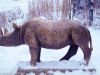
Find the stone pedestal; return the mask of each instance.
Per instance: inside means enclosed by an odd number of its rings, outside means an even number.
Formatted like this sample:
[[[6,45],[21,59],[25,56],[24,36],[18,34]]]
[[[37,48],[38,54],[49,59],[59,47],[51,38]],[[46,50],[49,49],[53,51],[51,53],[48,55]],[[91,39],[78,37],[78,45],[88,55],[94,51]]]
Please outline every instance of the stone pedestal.
[[[29,61],[21,61],[21,63],[20,61],[18,65],[19,67],[17,71],[16,75],[25,75],[29,74],[30,75],[29,73],[32,73],[32,75],[40,75],[42,72],[43,74],[42,75],[53,75],[54,72],[59,71],[63,73],[67,72],[65,71],[72,72],[76,70],[81,70],[85,72],[90,72],[91,74],[97,71],[96,70],[93,66],[88,65],[90,66],[84,66],[79,64],[79,62],[75,61],[67,61],[69,62],[65,61],[60,61],[62,62],[57,61],[53,61],[45,62],[37,63],[35,67],[34,65],[34,67],[30,65]]]

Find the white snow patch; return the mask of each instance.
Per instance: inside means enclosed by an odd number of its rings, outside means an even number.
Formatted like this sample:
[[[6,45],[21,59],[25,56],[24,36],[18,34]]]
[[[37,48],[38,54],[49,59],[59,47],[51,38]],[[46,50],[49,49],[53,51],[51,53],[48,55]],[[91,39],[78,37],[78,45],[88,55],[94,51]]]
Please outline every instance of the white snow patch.
[[[15,73],[18,68],[17,66],[19,59],[21,62],[21,60],[25,61],[29,60],[28,61],[30,60],[30,56],[28,48],[28,46],[24,45],[22,45],[18,47],[6,47],[0,46],[0,74],[5,73]]]
[[[16,1],[12,0],[0,0],[0,11],[1,11],[17,8],[15,7],[20,7],[24,13],[27,13],[28,9],[28,0],[20,0]]]

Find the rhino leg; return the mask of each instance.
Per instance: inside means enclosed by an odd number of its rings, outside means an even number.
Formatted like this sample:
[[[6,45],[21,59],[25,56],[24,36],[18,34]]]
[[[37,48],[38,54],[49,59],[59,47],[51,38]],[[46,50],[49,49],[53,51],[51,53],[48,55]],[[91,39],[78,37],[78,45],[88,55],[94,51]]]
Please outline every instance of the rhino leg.
[[[84,59],[86,63],[83,64],[88,65],[91,55],[92,50],[87,46],[89,45],[83,45],[82,47],[81,45],[82,52],[83,50],[84,58]]]
[[[77,53],[78,47],[77,45],[70,45],[70,47],[66,55],[62,58],[59,60],[68,60]]]
[[[41,47],[39,47],[38,58],[37,57],[37,62],[41,62],[40,58],[41,54]]]
[[[77,39],[77,42],[74,42],[82,49],[83,55],[84,53],[84,58],[85,62],[83,62],[84,65],[88,65],[91,55],[92,50],[90,46],[89,48],[89,42],[87,38],[85,37],[81,37]],[[81,40],[82,39],[84,40]]]
[[[38,56],[40,48],[40,47],[38,42],[34,34],[31,34],[29,31],[25,36],[25,42],[29,47],[31,59],[30,63],[32,64],[30,65],[36,65],[36,63],[38,59],[39,55]]]
[[[36,65],[37,60],[38,56],[38,51],[37,53],[38,49],[36,49],[33,47],[29,47],[30,51],[31,59],[30,64],[32,65]]]

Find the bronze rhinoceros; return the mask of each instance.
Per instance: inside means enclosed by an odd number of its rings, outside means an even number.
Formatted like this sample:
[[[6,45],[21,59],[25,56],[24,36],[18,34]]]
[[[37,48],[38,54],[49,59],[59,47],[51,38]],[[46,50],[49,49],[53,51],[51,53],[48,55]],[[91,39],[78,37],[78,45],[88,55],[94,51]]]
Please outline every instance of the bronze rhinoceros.
[[[92,43],[91,36],[89,30],[85,27],[79,22],[77,21],[73,21],[65,19],[58,20],[54,21],[56,20],[48,20],[40,18],[34,18],[30,20],[25,23],[21,26],[17,26],[14,22],[14,25],[13,23],[14,31],[8,35],[2,36],[0,39],[0,45],[3,46],[17,46],[23,44],[27,44],[29,46],[31,58],[31,63],[32,65],[36,64],[37,60],[39,63],[40,59],[41,47],[49,49],[60,49],[66,46],[70,45],[70,47],[68,53],[66,53],[66,55],[62,58],[59,60],[68,60],[74,55],[75,55],[78,49],[79,46],[82,50],[84,55],[84,59],[86,62],[86,64],[87,66],[90,59],[92,48]]]

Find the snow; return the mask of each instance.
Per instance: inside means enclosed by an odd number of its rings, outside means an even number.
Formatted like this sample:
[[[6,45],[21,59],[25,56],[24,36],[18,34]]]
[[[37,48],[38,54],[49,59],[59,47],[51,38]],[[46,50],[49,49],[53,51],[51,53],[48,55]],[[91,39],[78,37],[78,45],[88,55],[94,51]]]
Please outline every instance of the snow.
[[[53,74],[56,75],[92,75],[94,74],[84,72],[81,70],[77,71],[73,71],[73,73],[65,71],[67,72],[63,73],[62,73],[58,71]]]
[[[28,46],[22,45],[23,46],[15,47],[4,47],[0,46],[0,53],[1,51],[0,56],[0,74],[5,73],[15,73],[17,69],[16,63],[17,64],[19,60],[23,60],[24,61],[28,60],[29,62],[30,57],[29,53]]]
[[[14,0],[0,0],[0,11],[1,11],[17,8],[15,7],[20,7],[23,11],[24,13],[28,13],[25,11],[28,11],[28,0],[18,0],[20,1]]]
[[[100,41],[99,37],[100,39],[100,30],[96,30],[92,28],[89,28],[90,31],[92,36],[93,42],[93,51],[91,57],[90,63],[88,67],[81,65],[83,66],[79,66],[81,60],[82,62],[83,58],[83,54],[81,49],[79,47],[77,54],[74,56],[68,61],[64,60],[65,61],[59,61],[61,62],[57,61],[66,54],[69,48],[69,46],[66,47],[58,50],[54,50],[42,48],[41,57],[42,62],[40,63],[36,63],[38,64],[34,67],[37,68],[49,68],[47,67],[52,68],[67,68],[65,67],[70,68],[90,68],[94,67],[96,70],[96,74],[91,74],[94,75],[100,75],[100,47],[99,45]],[[19,61],[26,61],[30,61],[29,47],[26,45],[20,45],[22,46],[12,47],[6,47],[0,46],[0,75],[14,75],[18,68],[18,65]],[[28,3],[27,1],[29,0],[0,0],[0,11],[2,11],[17,8],[15,7],[19,7],[24,11],[22,12],[27,13],[28,9]],[[63,73],[59,71],[55,71],[54,74],[55,75],[92,75],[89,73],[81,71],[83,70],[78,70],[76,71],[71,72],[65,71],[67,72]],[[29,63],[29,62],[28,62],[26,66],[26,64],[22,64],[20,65],[24,68],[33,68]],[[94,24],[97,23],[99,24],[99,20],[97,18],[94,23]],[[33,73],[28,73],[30,74],[26,74],[29,75],[36,75]],[[16,21],[19,25],[21,20],[17,20],[19,21]],[[42,75],[43,75],[43,73],[39,74]],[[52,71],[49,72],[52,73]],[[75,19],[77,19],[76,17]]]
[[[99,37],[100,37],[99,33],[100,35],[100,30],[94,30],[93,28],[89,28],[92,36],[93,42],[93,50],[89,66],[88,67],[84,66],[86,67],[82,66],[79,66],[80,62],[83,58],[83,54],[80,48],[78,50],[77,54],[74,56],[68,61],[64,60],[65,61],[61,61],[59,62],[58,60],[65,55],[69,47],[66,47],[62,49],[58,50],[54,50],[42,48],[41,58],[42,62],[41,63],[37,63],[37,65],[33,68],[42,68],[42,67],[46,68],[50,67],[48,68],[67,68],[65,67],[70,68],[77,68],[75,67],[82,68],[92,68],[92,67],[96,68],[96,73],[97,71],[96,75],[100,75],[100,59],[99,61],[100,53],[100,48],[99,44],[100,40]],[[18,68],[18,65],[19,61],[28,61],[30,60],[29,47],[26,45],[20,45],[22,46],[14,47],[6,47],[0,46],[0,74],[5,73],[15,73]],[[79,74],[85,75],[89,75],[89,73],[85,73],[81,70],[79,70],[75,71],[71,72],[71,73],[66,71],[66,73],[62,73],[59,71],[54,72],[54,75],[67,75],[68,72],[68,75],[76,74],[77,75],[81,75]],[[27,64],[30,69],[29,63]],[[31,73],[30,73],[30,75],[35,75]],[[24,67],[28,68],[25,66],[24,66]]]

